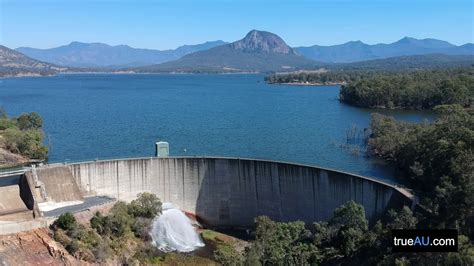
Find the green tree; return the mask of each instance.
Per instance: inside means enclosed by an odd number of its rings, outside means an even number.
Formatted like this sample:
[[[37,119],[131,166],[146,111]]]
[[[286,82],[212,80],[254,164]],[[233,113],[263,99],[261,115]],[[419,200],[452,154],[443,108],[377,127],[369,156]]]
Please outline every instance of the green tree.
[[[133,216],[138,217],[153,218],[158,215],[162,213],[162,204],[159,198],[154,194],[145,192],[138,194],[137,199],[132,201],[129,207],[129,211]]]
[[[251,251],[255,254],[260,252],[261,256],[260,260],[262,264],[298,264],[309,261],[314,261],[316,256],[317,251],[316,247],[312,244],[311,234],[305,227],[305,223],[300,221],[287,223],[275,222],[265,216],[256,217],[256,240],[258,251]]]
[[[393,210],[389,210],[387,217],[388,221],[387,220],[387,225],[392,229],[415,229],[418,222],[418,220],[414,215],[411,209],[406,206],[404,206],[401,210],[397,212]]]
[[[329,225],[338,229],[338,236],[340,244],[340,248],[344,255],[349,255],[357,250],[360,244],[363,239],[364,235],[368,229],[368,223],[365,217],[365,212],[363,206],[354,202],[355,201],[350,201],[335,210],[333,218],[329,221]]]
[[[17,119],[17,123],[20,130],[38,129],[42,127],[43,121],[41,117],[38,113],[34,112],[30,112],[32,113],[27,113],[20,115]]]

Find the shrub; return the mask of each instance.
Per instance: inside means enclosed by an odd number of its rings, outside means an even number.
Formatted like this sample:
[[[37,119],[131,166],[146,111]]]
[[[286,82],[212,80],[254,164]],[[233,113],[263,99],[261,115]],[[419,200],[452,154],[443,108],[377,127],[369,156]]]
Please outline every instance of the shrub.
[[[132,225],[132,231],[134,232],[135,236],[145,241],[147,241],[151,240],[151,238],[150,234],[149,234],[152,221],[152,219],[140,217],[137,217]]]
[[[97,211],[90,221],[91,228],[95,229],[100,235],[105,235],[109,233],[111,233],[106,231],[106,226],[107,220],[106,222],[107,217],[103,216],[100,212]]]
[[[72,213],[68,212],[65,213],[60,215],[53,225],[54,225],[64,230],[68,231],[74,229],[77,225],[76,219],[75,218]]]
[[[243,260],[243,259],[242,255],[238,252],[237,252],[233,246],[227,245],[219,245],[214,252],[214,259],[223,265],[241,265]]]
[[[7,118],[8,117],[0,117],[0,130],[4,130],[8,128],[11,128],[16,126],[15,121]]]
[[[67,235],[64,230],[54,230],[54,232],[53,236],[54,240],[60,243],[64,246],[67,246],[71,241],[71,240]]]
[[[126,232],[130,231],[131,226],[133,222],[133,217],[129,215],[129,210],[128,205],[124,202],[117,202],[111,210],[111,214],[105,218],[104,231],[116,237],[123,236]]]
[[[70,254],[73,254],[78,251],[80,247],[79,242],[80,241],[74,240],[70,242],[68,242],[70,243],[66,245],[65,248]]]

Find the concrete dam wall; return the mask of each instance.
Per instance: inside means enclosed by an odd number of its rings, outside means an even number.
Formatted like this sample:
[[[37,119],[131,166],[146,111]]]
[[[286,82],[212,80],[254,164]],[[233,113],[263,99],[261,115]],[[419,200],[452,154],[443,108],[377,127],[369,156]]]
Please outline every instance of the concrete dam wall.
[[[363,205],[368,219],[373,221],[389,208],[398,208],[404,205],[410,206],[412,202],[410,196],[393,186],[367,178],[336,171],[301,165],[279,162],[230,158],[215,158],[172,157],[168,158],[144,158],[120,160],[98,161],[64,165],[60,164],[45,166],[49,168],[69,168],[83,196],[104,195],[114,197],[120,200],[131,201],[139,192],[150,192],[155,194],[164,202],[171,202],[178,205],[181,209],[196,214],[201,221],[208,226],[221,227],[239,226],[244,227],[252,226],[255,216],[266,215],[277,221],[288,221],[301,220],[309,223],[331,219],[334,210],[349,200],[353,200]]]

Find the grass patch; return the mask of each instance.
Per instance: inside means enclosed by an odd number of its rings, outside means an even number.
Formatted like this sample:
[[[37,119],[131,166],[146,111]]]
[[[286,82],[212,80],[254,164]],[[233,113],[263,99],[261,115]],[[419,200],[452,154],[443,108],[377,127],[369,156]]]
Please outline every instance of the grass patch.
[[[155,265],[219,265],[214,261],[208,258],[179,253],[168,253],[163,256],[153,257],[154,258],[150,258],[145,262]]]

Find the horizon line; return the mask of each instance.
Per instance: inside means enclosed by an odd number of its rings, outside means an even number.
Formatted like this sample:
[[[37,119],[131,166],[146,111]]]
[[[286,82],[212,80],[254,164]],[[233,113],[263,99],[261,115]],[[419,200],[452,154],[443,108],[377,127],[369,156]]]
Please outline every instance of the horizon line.
[[[226,44],[234,42],[242,39],[232,41],[228,41],[221,39],[210,40],[202,42],[189,44],[185,43],[173,48],[167,48],[163,49],[146,47],[135,47],[125,43],[115,44],[99,41],[80,41],[76,40],[70,41],[64,44],[60,44],[52,47],[43,48],[39,48],[32,46],[19,46],[15,48],[11,47],[10,49],[14,49],[14,50],[22,48],[28,48],[45,50],[57,48],[70,45],[74,43],[91,44],[102,44],[107,45],[113,47],[123,46],[127,46],[133,49],[143,49],[160,51],[175,50],[181,47],[186,46],[190,46],[203,44],[211,42],[219,42],[217,41],[225,42]],[[460,44],[455,44],[451,42],[446,40],[428,37],[424,38],[419,38],[407,36],[402,37],[392,42],[386,42],[368,43],[360,40],[351,40],[341,43],[326,45],[313,44],[309,45],[298,45],[294,46],[292,45],[288,45],[292,48],[311,47],[315,46],[326,47],[341,45],[353,42],[360,42],[363,44],[372,46],[375,45],[389,44],[393,44],[400,41],[404,39],[413,39],[422,41],[425,40],[434,40],[443,41],[458,47],[469,44],[474,44],[474,42],[468,42]],[[275,33],[269,32],[277,35],[279,35]],[[288,42],[282,38],[286,43]],[[258,31],[264,31],[263,29]],[[1,44],[7,47],[7,45]]]

